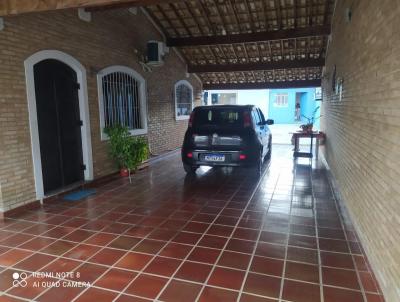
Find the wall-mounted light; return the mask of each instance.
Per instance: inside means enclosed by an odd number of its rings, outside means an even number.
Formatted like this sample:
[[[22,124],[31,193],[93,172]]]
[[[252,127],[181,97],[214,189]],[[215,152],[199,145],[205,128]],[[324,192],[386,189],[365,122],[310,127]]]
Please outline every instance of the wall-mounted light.
[[[353,14],[351,6],[350,8],[346,8],[345,11],[345,17],[346,23],[350,23],[352,19],[352,14]]]
[[[0,18],[0,30],[1,32],[4,28],[4,20],[1,16]]]
[[[79,8],[78,11],[78,15],[79,19],[80,19],[86,22],[91,22],[92,17],[91,12],[86,11],[85,8]]]

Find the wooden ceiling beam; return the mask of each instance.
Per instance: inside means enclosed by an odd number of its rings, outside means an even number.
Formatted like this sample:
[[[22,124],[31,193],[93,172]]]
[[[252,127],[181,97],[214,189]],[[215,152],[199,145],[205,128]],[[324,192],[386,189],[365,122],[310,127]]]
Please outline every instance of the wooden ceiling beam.
[[[237,83],[215,84],[211,84],[203,83],[203,90],[236,90],[259,89],[277,89],[298,88],[302,88],[317,87],[321,86],[321,80],[319,79],[317,80],[301,80],[291,81],[275,82],[253,83]]]
[[[0,16],[14,15],[28,13],[48,11],[64,9],[79,8],[87,8],[91,11],[98,10],[126,7],[145,6],[173,2],[184,1],[182,0],[44,0],[28,0],[24,1],[18,0],[0,0]]]
[[[291,60],[287,60],[272,62],[267,62],[263,63],[259,62],[255,63],[239,64],[226,64],[204,65],[192,65],[188,66],[188,73],[199,73],[222,72],[250,71],[265,70],[287,69],[300,68],[304,68],[321,67],[325,65],[324,59],[311,59]]]
[[[298,38],[302,38],[312,36],[321,36],[330,34],[330,26],[315,26],[311,27],[292,29],[250,33],[226,35],[210,36],[187,37],[183,38],[171,38],[167,39],[167,45],[170,47],[178,47],[195,46],[210,45],[227,44],[248,43],[255,42],[276,40]]]

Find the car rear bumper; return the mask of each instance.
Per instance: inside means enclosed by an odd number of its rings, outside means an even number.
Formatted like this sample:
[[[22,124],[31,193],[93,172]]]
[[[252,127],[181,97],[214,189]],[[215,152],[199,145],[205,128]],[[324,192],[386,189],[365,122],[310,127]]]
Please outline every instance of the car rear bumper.
[[[182,161],[186,164],[194,166],[230,166],[234,167],[245,166],[254,166],[257,162],[258,158],[257,155],[250,152],[238,151],[233,151],[199,150],[186,150],[182,149]],[[205,159],[205,156],[210,154],[217,155],[223,155],[225,158],[225,160],[220,162],[218,161],[210,161]]]

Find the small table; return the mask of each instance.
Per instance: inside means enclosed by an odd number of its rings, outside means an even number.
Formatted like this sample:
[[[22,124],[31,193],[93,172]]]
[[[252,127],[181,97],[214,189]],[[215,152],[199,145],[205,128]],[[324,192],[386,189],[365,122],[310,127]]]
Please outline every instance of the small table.
[[[296,158],[300,157],[313,158],[313,139],[316,138],[316,157],[318,160],[318,156],[320,140],[324,139],[324,133],[318,131],[308,132],[299,131],[293,133],[294,147],[293,157]],[[310,147],[310,152],[300,152],[299,149],[299,142],[300,138],[310,138],[311,142]]]

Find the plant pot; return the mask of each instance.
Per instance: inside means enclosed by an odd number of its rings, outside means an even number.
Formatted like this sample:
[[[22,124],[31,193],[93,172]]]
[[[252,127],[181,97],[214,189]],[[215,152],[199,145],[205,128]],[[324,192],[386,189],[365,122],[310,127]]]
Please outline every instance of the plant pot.
[[[123,177],[128,177],[129,175],[129,170],[126,168],[121,168],[120,171],[120,176]]]

